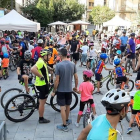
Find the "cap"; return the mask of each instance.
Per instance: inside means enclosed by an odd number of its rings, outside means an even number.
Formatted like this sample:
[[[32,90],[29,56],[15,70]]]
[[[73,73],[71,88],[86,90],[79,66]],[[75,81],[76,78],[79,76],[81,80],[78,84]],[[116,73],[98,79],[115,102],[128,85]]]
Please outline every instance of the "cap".
[[[130,36],[135,36],[135,33],[131,33]]]

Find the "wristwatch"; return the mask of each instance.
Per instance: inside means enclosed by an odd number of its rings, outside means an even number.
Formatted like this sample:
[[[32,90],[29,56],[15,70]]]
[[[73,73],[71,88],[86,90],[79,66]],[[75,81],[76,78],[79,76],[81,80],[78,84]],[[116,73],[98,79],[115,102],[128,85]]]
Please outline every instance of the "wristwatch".
[[[44,77],[40,77],[40,79],[42,82],[45,78]]]

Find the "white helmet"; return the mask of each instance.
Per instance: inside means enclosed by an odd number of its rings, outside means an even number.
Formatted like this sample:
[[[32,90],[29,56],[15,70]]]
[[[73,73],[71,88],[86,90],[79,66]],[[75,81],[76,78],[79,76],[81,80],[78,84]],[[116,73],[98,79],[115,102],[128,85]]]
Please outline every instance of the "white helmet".
[[[32,54],[28,49],[26,52],[25,50],[24,57],[25,60],[30,60],[32,56]]]
[[[136,50],[140,49],[140,45],[139,43],[136,47]]]
[[[40,39],[36,42],[39,44],[43,44],[43,40],[41,39]]]
[[[130,97],[128,93],[123,90],[113,89],[111,89],[111,90],[107,92],[101,100],[101,102],[106,108],[108,114],[113,115],[119,114],[122,109],[126,106],[127,106],[130,101]]]

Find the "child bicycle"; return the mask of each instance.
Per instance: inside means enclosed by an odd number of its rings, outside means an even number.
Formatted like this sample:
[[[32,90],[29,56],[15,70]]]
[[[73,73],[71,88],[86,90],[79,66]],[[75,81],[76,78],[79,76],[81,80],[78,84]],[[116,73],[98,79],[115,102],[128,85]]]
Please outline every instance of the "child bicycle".
[[[8,77],[8,73],[7,69],[3,69],[3,78],[6,80]]]

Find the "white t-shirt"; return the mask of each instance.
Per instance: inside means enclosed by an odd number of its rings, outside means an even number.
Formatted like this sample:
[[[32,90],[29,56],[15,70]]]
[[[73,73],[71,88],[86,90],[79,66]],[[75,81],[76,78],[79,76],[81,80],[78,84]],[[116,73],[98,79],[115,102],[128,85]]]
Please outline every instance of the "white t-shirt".
[[[82,54],[87,54],[87,53],[89,49],[89,47],[87,46],[82,46],[81,49],[83,51]]]
[[[28,49],[31,53],[32,49],[34,49],[34,46],[29,44],[29,49]]]
[[[1,65],[2,59],[0,57],[0,67]]]
[[[96,57],[97,56],[96,51],[96,49],[91,49],[93,50],[90,50],[89,54],[89,58],[92,59]]]
[[[102,44],[102,48],[105,48],[106,49],[108,44],[106,44],[108,43],[103,41]]]

